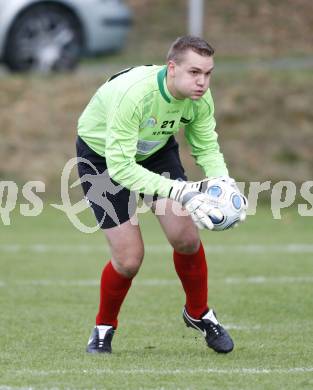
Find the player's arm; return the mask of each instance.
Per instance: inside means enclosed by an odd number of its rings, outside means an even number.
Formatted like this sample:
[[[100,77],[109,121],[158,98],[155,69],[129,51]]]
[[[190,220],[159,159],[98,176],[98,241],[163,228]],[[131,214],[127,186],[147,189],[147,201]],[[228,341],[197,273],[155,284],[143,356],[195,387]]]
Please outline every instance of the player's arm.
[[[167,197],[179,202],[186,207],[194,222],[200,228],[205,228],[212,229],[213,225],[209,217],[210,211],[213,208],[207,202],[207,198],[201,191],[202,182],[194,183],[190,183],[172,180],[150,171],[137,164],[135,158],[137,147],[140,118],[139,108],[128,98],[116,105],[108,125],[108,129],[106,137],[106,147],[105,154],[109,174],[111,178],[129,190],[152,195],[157,194],[163,197]]]
[[[214,103],[209,89],[204,99],[196,105],[195,119],[185,128],[185,136],[192,149],[192,154],[195,159],[197,164],[201,167],[206,177],[209,178],[212,184],[215,180],[221,180],[229,183],[236,191],[240,192],[236,184],[235,180],[229,177],[228,170],[226,165],[218,143],[218,136],[215,130],[216,124],[214,116]],[[248,206],[248,202],[244,195],[241,194],[246,210]]]
[[[130,97],[124,96],[122,100],[115,104],[114,109],[111,109],[106,136],[106,144],[105,155],[109,174],[111,178],[129,190],[151,195],[158,194],[162,196],[167,197],[172,186],[173,181],[160,175],[150,171],[137,164],[135,157],[137,152],[137,145],[139,137],[140,109]]]
[[[191,155],[196,159],[196,164],[202,168],[206,177],[228,176],[228,171],[217,140],[218,138],[216,131],[215,132],[216,122],[214,116],[214,103],[209,90],[201,101],[195,102],[195,118],[185,129],[185,136],[191,147]]]

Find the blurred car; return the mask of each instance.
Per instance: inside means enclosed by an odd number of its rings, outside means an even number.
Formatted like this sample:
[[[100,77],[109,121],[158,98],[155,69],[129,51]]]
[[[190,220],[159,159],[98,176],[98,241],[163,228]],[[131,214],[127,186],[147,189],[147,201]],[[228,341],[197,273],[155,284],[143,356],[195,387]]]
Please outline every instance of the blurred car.
[[[122,0],[0,0],[0,61],[6,64],[11,71],[24,71],[37,70],[45,72],[71,69],[76,66],[81,56],[102,54],[120,50],[125,43],[132,19],[130,10]]]

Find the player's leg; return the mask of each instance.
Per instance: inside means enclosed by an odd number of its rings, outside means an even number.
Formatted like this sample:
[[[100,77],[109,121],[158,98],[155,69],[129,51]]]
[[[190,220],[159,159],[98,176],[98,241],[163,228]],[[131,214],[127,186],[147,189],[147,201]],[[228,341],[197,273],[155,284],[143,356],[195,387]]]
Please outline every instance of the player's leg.
[[[80,138],[77,145],[78,156],[83,158],[78,166],[79,173],[85,196],[88,201],[101,228],[104,232],[110,247],[111,253],[110,259],[102,271],[100,287],[100,301],[98,313],[96,317],[96,325],[88,342],[87,351],[92,353],[105,352],[111,352],[111,341],[118,324],[118,315],[123,302],[131,285],[132,281],[140,266],[143,258],[144,250],[141,234],[138,224],[132,223],[135,216],[137,202],[135,197],[126,189],[120,186],[111,179],[108,174],[105,159],[101,156],[95,154]]]
[[[113,228],[105,229],[104,233],[108,241],[111,251],[111,259],[104,267],[101,278],[99,311],[96,317],[96,325],[112,325],[115,329],[118,323],[118,315],[121,306],[131,285],[132,280],[138,271],[143,259],[144,253],[143,243],[140,230],[138,226],[134,226],[130,221],[126,222]]]
[[[110,325],[117,329],[118,321],[118,315],[122,304],[131,285],[133,277],[136,275],[142,262],[144,254],[144,248],[141,233],[138,225],[133,225],[130,220],[118,226],[103,230],[109,244],[111,252],[111,259],[105,266],[102,272],[100,290],[100,297],[99,310],[96,319],[96,325]]]
[[[103,269],[101,277],[99,309],[96,318],[96,324],[89,341],[87,348],[87,352],[95,353],[102,352],[111,352],[111,342],[114,332],[118,325],[118,316],[122,305],[131,286],[134,277],[138,271],[142,262],[144,254],[144,248],[140,230],[138,226],[134,225],[129,221],[120,225],[109,229],[105,229],[104,232],[111,250],[111,258]]]
[[[136,221],[134,223],[135,217],[134,217],[122,224],[112,228],[103,230],[104,233],[110,248],[111,256],[111,261],[114,269],[126,278],[133,278],[138,271],[142,262],[144,254],[144,246],[140,229]]]
[[[225,329],[219,324],[213,311],[208,309],[208,281],[207,264],[204,249],[200,240],[198,230],[193,223],[190,217],[184,212],[179,210],[179,206],[176,202],[166,199],[162,199],[155,202],[153,206],[153,210],[161,225],[169,242],[174,249],[173,254],[174,263],[176,271],[181,281],[186,297],[186,303],[183,312],[183,317],[186,325],[202,332],[209,347],[213,348],[217,352],[227,353],[233,349],[233,342]]]
[[[182,211],[178,203],[167,199],[160,199],[154,203],[153,210],[169,242],[173,248],[173,258],[176,271],[180,279],[186,295],[186,307],[190,315],[195,318],[200,318],[201,315],[208,310],[208,289],[207,266],[206,260],[202,244],[199,235],[198,230],[192,221],[191,217],[187,215],[185,211]]]
[[[199,317],[207,308],[207,267],[203,249],[200,240],[197,228],[193,223],[190,216],[183,212],[179,204],[168,199],[158,199],[153,202],[152,209],[158,218],[168,240],[174,249],[174,258],[175,268],[184,288],[186,295],[186,306],[192,315]],[[177,141],[172,136],[165,147],[144,163],[145,168],[149,169],[157,173],[166,173],[173,179],[178,179],[187,180],[180,160]]]

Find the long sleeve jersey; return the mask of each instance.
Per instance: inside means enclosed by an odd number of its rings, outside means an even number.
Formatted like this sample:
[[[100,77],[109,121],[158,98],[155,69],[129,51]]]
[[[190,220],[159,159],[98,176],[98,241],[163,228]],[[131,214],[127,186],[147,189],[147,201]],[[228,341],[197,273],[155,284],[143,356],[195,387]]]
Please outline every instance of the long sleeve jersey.
[[[224,159],[219,147],[215,130],[214,107],[210,89],[198,100],[174,98],[168,90],[166,82],[167,66],[151,66],[141,66],[123,71],[115,75],[99,88],[81,115],[78,122],[78,135],[98,154],[105,157],[110,177],[123,186],[131,190],[146,194],[156,194],[167,197],[173,184],[172,180],[148,170],[137,163],[151,156],[165,145],[170,137],[178,132],[181,128],[185,128],[185,135],[197,164],[201,167],[207,177],[228,174]]]

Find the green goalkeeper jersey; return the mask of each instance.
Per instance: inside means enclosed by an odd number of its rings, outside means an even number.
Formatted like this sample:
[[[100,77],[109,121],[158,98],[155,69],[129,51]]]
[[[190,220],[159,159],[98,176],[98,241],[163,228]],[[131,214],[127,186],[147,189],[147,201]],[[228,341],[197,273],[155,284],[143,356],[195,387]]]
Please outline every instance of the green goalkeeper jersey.
[[[137,163],[151,156],[165,145],[169,138],[183,128],[185,129],[185,136],[191,147],[191,152],[197,163],[203,170],[206,177],[224,175],[228,174],[223,156],[220,151],[215,130],[214,107],[212,96],[209,89],[199,100],[186,99],[180,100],[173,97],[168,90],[166,83],[167,66],[141,66],[120,72],[100,87],[87,106],[79,119],[78,126],[78,135],[98,154],[105,157],[110,177],[123,186],[133,191],[148,194],[156,194],[167,197],[173,183],[170,179],[147,170]]]

